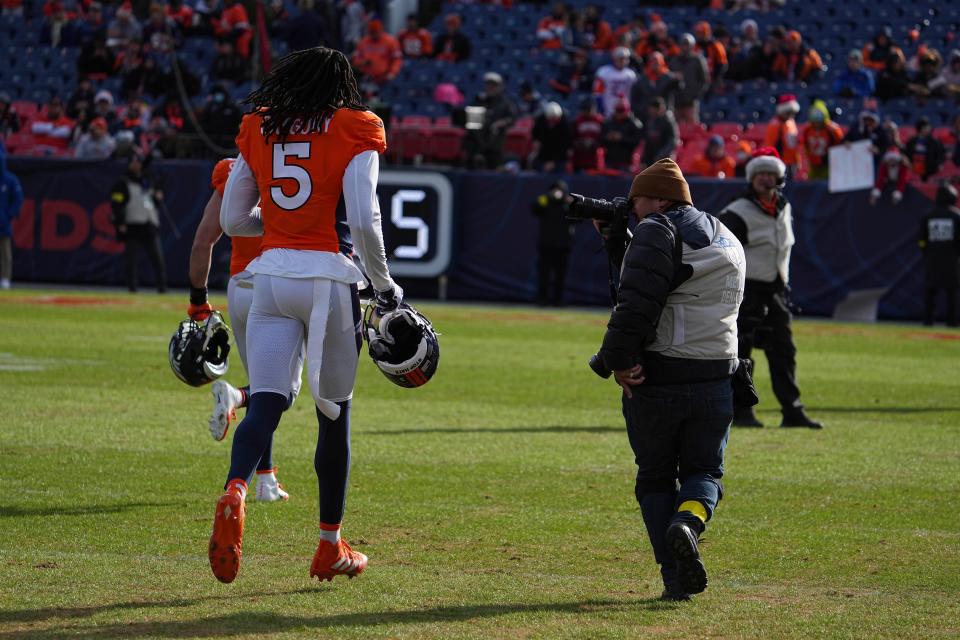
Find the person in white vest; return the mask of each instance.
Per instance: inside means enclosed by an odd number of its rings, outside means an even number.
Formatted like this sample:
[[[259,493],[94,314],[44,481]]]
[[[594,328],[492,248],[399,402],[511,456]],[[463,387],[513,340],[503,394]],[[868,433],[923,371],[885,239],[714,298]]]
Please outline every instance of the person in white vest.
[[[635,491],[664,585],[663,600],[687,600],[707,587],[707,576],[697,543],[722,496],[724,452],[733,415],[731,378],[738,369],[736,320],[744,286],[745,263],[742,245],[718,219],[694,207],[686,181],[674,160],[661,159],[636,176],[629,193],[630,208],[638,221],[624,256],[625,229],[617,252],[615,238],[606,243],[612,260],[622,259],[616,306],[611,315],[601,349],[590,365],[600,374],[611,372],[622,389],[622,404],[630,443],[638,467]]]
[[[822,430],[823,424],[807,416],[801,401],[796,376],[796,349],[791,330],[791,314],[788,299],[791,250],[795,242],[792,224],[791,206],[782,193],[787,168],[774,148],[766,147],[758,150],[746,166],[747,192],[734,200],[721,212],[719,218],[736,236],[743,245],[746,257],[746,289],[738,320],[740,358],[750,358],[754,347],[764,350],[769,366],[773,391],[781,406],[782,414],[781,427],[803,427]],[[736,399],[734,426],[762,427],[752,408],[741,403]]]

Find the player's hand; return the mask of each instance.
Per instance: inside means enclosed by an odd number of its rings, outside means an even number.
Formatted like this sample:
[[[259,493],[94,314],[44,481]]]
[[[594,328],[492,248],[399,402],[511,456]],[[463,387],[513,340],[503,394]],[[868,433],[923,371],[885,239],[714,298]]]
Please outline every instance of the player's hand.
[[[386,291],[379,291],[375,292],[374,299],[377,308],[382,312],[387,312],[395,310],[402,301],[403,295],[403,291],[398,285],[394,284],[392,288]]]
[[[617,382],[623,389],[624,393],[628,399],[632,398],[632,387],[642,384],[646,380],[642,365],[636,365],[628,370],[614,370],[614,377]]]
[[[193,320],[197,322],[203,322],[216,310],[207,302],[199,305],[190,304],[188,308],[188,316]]]

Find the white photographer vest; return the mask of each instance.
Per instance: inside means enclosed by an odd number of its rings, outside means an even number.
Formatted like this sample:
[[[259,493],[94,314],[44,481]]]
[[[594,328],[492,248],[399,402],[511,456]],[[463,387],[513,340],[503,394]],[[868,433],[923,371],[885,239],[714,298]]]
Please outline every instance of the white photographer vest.
[[[740,198],[728,205],[724,211],[735,213],[743,220],[747,228],[747,243],[744,247],[746,258],[746,279],[769,283],[775,282],[779,273],[781,281],[786,285],[789,281],[789,266],[792,247],[795,241],[792,225],[792,215],[791,206],[788,202],[778,217],[774,218],[748,198]]]
[[[658,324],[655,341],[645,349],[670,357],[700,360],[720,360],[738,358],[737,327],[736,322],[745,284],[745,259],[742,245],[729,229],[717,220],[715,232],[710,245],[700,249],[692,249],[685,242],[682,246],[682,262],[693,267],[693,275],[669,294]]]

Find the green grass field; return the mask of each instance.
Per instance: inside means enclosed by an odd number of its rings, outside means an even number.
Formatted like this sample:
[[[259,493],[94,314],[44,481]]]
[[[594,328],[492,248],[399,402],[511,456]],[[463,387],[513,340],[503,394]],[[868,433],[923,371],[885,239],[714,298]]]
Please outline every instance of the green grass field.
[[[900,325],[864,326],[798,322],[801,386],[811,414],[827,423],[825,431],[781,430],[762,356],[758,364],[759,414],[769,428],[733,431],[728,449],[725,497],[702,542],[711,587],[691,603],[661,603],[659,577],[633,495],[634,468],[614,383],[596,378],[584,364],[603,338],[604,314],[470,306],[422,306],[443,335],[441,369],[432,383],[416,391],[393,387],[363,355],[353,411],[353,470],[344,533],[371,560],[360,579],[311,584],[307,573],[316,542],[317,491],[312,463],[316,424],[309,396],[300,399],[279,427],[274,455],[292,499],[286,504],[249,504],[243,566],[236,582],[223,586],[210,575],[205,552],[214,508],[228,466],[229,443],[215,443],[207,433],[210,392],[184,386],[167,365],[166,345],[186,306],[186,297],[18,290],[0,296],[0,638],[740,638],[957,638],[960,630],[960,334]],[[240,385],[247,380],[237,358],[227,378]]]

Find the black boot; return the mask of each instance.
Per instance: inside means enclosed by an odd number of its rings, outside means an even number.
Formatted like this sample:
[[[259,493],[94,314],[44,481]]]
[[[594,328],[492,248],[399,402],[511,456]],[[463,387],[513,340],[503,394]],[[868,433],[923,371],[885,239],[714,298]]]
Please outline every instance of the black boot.
[[[814,420],[808,416],[802,408],[798,408],[783,412],[783,419],[780,426],[785,428],[796,427],[815,429],[819,430],[825,428],[821,422]]]
[[[735,407],[734,410],[733,426],[740,427],[762,428],[764,425],[757,418],[752,407]]]
[[[677,573],[679,586],[682,591],[688,594],[702,593],[706,588],[708,580],[704,564],[701,559],[698,548],[699,527],[680,519],[675,519],[667,529],[666,538],[667,545],[677,564]]]

